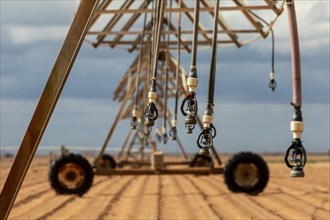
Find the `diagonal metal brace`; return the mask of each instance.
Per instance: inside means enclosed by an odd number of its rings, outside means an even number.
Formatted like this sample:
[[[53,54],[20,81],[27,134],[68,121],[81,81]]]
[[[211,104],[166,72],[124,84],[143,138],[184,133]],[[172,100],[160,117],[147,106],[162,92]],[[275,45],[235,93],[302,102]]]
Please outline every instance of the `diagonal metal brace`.
[[[23,182],[45,130],[57,103],[59,97],[61,93],[79,50],[84,39],[90,22],[99,0],[82,0],[79,6],[73,21],[61,49],[39,101],[26,132],[8,176],[0,195],[0,219],[7,219],[17,195]]]

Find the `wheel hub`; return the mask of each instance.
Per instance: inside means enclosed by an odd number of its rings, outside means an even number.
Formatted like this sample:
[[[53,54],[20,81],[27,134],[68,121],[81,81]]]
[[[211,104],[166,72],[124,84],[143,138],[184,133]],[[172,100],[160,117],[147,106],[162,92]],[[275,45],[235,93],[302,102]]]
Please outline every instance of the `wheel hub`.
[[[83,184],[85,177],[85,173],[81,166],[80,166],[77,164],[72,163],[69,163],[65,164],[59,169],[58,176],[59,181],[62,186],[68,189],[70,189],[77,188]]]
[[[254,164],[250,163],[241,163],[235,168],[234,173],[234,179],[236,183],[240,186],[244,188],[250,188],[252,187],[259,181],[260,177],[258,169]]]

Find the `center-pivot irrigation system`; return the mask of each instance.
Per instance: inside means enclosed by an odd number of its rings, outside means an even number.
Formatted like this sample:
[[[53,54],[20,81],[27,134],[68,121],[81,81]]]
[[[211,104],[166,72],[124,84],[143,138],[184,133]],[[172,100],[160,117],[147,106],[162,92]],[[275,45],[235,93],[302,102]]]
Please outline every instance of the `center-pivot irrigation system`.
[[[74,194],[83,195],[92,186],[94,175],[136,175],[169,174],[224,174],[225,183],[231,191],[257,195],[266,187],[269,177],[268,166],[259,155],[249,152],[239,152],[230,158],[224,167],[216,150],[213,139],[217,134],[214,122],[214,99],[216,68],[217,62],[221,62],[221,57],[217,59],[218,46],[233,45],[239,48],[259,38],[265,38],[271,34],[272,40],[272,66],[269,85],[270,90],[274,91],[276,87],[274,64],[274,37],[273,26],[286,7],[290,32],[292,59],[292,83],[293,93],[292,104],[294,112],[291,128],[293,140],[285,155],[285,163],[291,169],[290,176],[295,177],[303,177],[307,158],[301,139],[304,128],[301,109],[302,103],[299,42],[294,1],[290,0],[232,0],[220,1],[200,0],[196,1],[186,0],[142,0],[138,1],[128,0],[82,0],[76,12],[72,23],[50,75],[17,154],[0,196],[0,219],[7,218],[37,149],[83,41],[90,43],[95,48],[102,46],[136,52],[137,56],[127,70],[114,93],[114,99],[121,102],[118,113],[115,118],[109,132],[99,153],[92,164],[83,156],[63,150],[61,155],[52,162],[49,173],[49,180],[52,187],[58,194]],[[198,71],[197,52],[202,47],[211,48],[208,90],[205,110],[201,119],[198,114],[198,102],[196,92],[198,85]],[[177,129],[178,115],[178,107],[183,115],[186,133],[192,133],[197,124],[201,130],[196,141],[197,154],[190,160],[180,140]],[[121,150],[115,157],[105,152],[119,121],[127,118],[131,119],[127,135]],[[163,151],[157,149],[157,140],[165,144],[176,142],[183,156],[183,161],[165,161]],[[179,62],[182,52],[191,53],[191,62],[188,75]],[[169,105],[169,99],[174,99],[174,106]]]

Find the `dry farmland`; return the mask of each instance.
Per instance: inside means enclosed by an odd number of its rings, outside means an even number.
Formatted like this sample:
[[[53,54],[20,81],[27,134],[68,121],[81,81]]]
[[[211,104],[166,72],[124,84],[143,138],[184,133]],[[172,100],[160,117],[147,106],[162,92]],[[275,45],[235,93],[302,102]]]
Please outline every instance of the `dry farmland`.
[[[199,176],[187,175],[121,176],[96,176],[92,187],[83,197],[57,195],[50,187],[47,179],[48,165],[47,157],[36,157],[31,166],[8,219],[138,219],[300,219],[330,219],[329,186],[329,156],[314,156],[305,167],[306,178],[289,178],[289,171],[279,157],[266,156],[270,171],[270,180],[264,192],[256,196],[232,193],[228,191],[222,175]],[[1,189],[11,166],[12,158],[1,158]]]

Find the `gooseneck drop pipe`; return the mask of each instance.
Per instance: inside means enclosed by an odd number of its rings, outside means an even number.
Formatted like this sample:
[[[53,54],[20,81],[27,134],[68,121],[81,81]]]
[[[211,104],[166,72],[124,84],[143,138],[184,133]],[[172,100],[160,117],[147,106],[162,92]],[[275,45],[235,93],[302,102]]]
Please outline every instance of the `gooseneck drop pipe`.
[[[199,136],[198,135],[197,144],[200,149],[199,154],[202,155],[208,155],[210,154],[209,150],[213,148],[213,139],[216,135],[216,130],[212,123],[214,116],[213,112],[214,100],[215,83],[216,71],[216,64],[217,46],[218,24],[219,6],[220,0],[217,0],[215,5],[214,14],[213,32],[212,45],[212,49],[209,79],[208,100],[205,112],[203,116],[203,129]]]
[[[156,82],[157,78],[157,66],[159,55],[160,39],[163,20],[164,10],[165,4],[165,0],[160,0],[158,7],[159,9],[157,15],[157,29],[155,35],[155,43],[153,60],[152,71],[153,75],[152,76],[152,80],[150,90],[148,94],[149,103],[145,111],[145,125],[150,131],[153,124],[154,126],[155,121],[158,117],[158,111],[155,104],[157,100]]]
[[[302,102],[301,75],[301,67],[300,58],[299,41],[297,21],[295,10],[294,0],[286,0],[287,6],[288,16],[288,20],[290,32],[291,51],[292,57],[292,87],[293,91],[292,100],[292,104],[294,108],[293,120],[291,122],[290,127],[293,134],[293,139],[292,144],[287,151],[284,159],[287,166],[292,169],[290,173],[291,177],[304,177],[304,173],[303,168],[306,164],[307,160],[306,152],[302,144],[301,137],[304,130],[304,126],[302,114],[301,110]],[[289,154],[291,156],[289,159]]]
[[[144,39],[145,37],[146,27],[147,13],[145,13],[144,18],[143,24],[143,28],[140,45],[140,54],[138,62],[137,77],[136,81],[135,96],[136,94],[135,99],[134,106],[132,112],[132,116],[131,123],[132,129],[136,129],[137,125],[138,125],[137,114],[138,98],[139,88],[141,69],[141,64],[143,53]],[[148,0],[147,6],[148,5],[150,0]]]
[[[164,86],[163,95],[163,109],[164,107],[163,114],[163,121],[162,134],[163,144],[166,144],[168,140],[167,131],[167,109],[168,89],[168,82],[169,68],[169,64],[170,54],[169,49],[170,33],[167,36],[166,42],[166,46],[165,65]],[[170,29],[172,17],[172,13],[170,11],[167,16],[167,31],[170,32]],[[170,9],[172,8],[173,0],[171,0],[170,3],[169,7]]]
[[[197,46],[198,34],[199,16],[200,6],[200,2],[197,0],[195,2],[194,14],[193,35],[192,50],[191,63],[191,67],[189,68],[192,68],[196,67]]]
[[[272,51],[271,58],[271,64],[270,81],[268,85],[270,90],[270,91],[274,92],[277,86],[277,84],[275,78],[275,36],[274,31],[271,24],[270,24],[264,19],[255,13],[251,10],[248,12],[257,18],[268,26],[271,34]]]
[[[195,0],[194,17],[193,33],[192,52],[192,56],[191,60],[190,71],[187,80],[188,93],[181,105],[181,111],[184,116],[185,116],[185,120],[186,132],[188,133],[192,133],[192,131],[197,123],[197,119],[196,118],[198,110],[198,105],[195,92],[196,92],[197,87],[198,83],[198,79],[196,63],[198,33],[199,17],[200,4],[199,0]]]
[[[181,13],[179,10],[178,15],[178,19],[177,38],[177,60],[175,84],[175,100],[174,113],[174,117],[172,121],[172,127],[169,133],[171,139],[173,140],[177,140],[177,127],[176,129],[177,123],[177,112],[178,108],[179,88],[179,76],[180,72],[181,54]],[[181,0],[179,0],[178,3],[178,7],[181,8]]]

